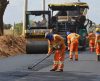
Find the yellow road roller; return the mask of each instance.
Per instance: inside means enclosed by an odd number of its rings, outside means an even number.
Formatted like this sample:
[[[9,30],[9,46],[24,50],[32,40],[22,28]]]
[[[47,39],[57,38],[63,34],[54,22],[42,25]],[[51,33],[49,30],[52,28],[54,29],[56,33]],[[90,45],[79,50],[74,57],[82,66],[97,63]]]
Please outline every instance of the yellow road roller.
[[[27,40],[26,49],[26,53],[29,54],[44,54],[45,52],[45,55],[48,51],[48,41],[45,37],[45,33],[46,33],[52,30],[50,27],[50,13],[51,15],[50,11],[26,11],[26,27],[25,36]]]

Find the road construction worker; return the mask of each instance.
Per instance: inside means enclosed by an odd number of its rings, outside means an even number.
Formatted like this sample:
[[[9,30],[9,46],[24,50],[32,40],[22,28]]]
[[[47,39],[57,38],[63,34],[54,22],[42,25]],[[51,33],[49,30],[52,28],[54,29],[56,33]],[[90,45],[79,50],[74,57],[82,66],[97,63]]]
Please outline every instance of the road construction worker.
[[[71,32],[69,30],[66,32],[66,39],[67,41],[67,37]],[[70,45],[68,44],[67,50],[68,49],[69,50]]]
[[[96,28],[95,32],[96,30],[96,35],[95,44],[97,57],[97,61],[100,61],[100,28],[98,28],[100,27]]]
[[[67,40],[68,46],[71,46],[67,48],[71,49],[68,51],[70,52],[69,55],[69,59],[72,60],[73,60],[73,53],[75,53],[75,60],[78,61],[78,47],[80,35],[74,32],[74,30],[71,30],[71,35],[70,33],[67,37]]]
[[[95,50],[95,33],[92,32],[94,31],[90,31],[87,37],[86,37],[89,41],[89,47],[91,52],[94,52]]]
[[[66,47],[63,37],[59,36],[61,35],[55,34],[50,34],[50,33],[46,35],[46,38],[49,39],[49,45],[48,54],[52,54],[50,53],[54,52],[54,61],[52,69],[49,71],[54,71],[63,72],[64,64],[65,53]]]

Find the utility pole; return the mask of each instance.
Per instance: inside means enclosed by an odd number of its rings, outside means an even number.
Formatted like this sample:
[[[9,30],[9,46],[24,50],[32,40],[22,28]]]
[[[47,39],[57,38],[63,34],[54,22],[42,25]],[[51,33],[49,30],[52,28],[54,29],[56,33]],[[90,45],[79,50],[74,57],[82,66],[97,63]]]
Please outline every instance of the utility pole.
[[[77,1],[80,2],[80,0]]]
[[[24,0],[24,4],[23,11],[23,26],[22,31],[22,35],[25,36],[25,32],[26,24],[26,13],[28,4],[28,0]]]
[[[43,9],[45,12],[45,0],[43,0]]]

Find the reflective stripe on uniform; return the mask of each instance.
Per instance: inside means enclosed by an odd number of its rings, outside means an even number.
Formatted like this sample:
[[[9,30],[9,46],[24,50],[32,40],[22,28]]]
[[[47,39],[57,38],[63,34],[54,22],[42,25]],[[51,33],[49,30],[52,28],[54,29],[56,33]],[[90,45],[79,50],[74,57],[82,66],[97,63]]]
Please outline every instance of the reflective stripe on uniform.
[[[70,40],[68,40],[67,42],[69,45],[70,41]]]
[[[52,45],[50,45],[50,48],[52,48]]]
[[[95,41],[98,42],[100,42],[100,40]]]
[[[100,54],[96,54],[99,55],[100,55]]]
[[[64,63],[64,61],[59,61],[59,63],[60,65]]]
[[[75,54],[78,55],[78,51],[75,51]]]
[[[54,64],[59,64],[59,61],[54,61]]]

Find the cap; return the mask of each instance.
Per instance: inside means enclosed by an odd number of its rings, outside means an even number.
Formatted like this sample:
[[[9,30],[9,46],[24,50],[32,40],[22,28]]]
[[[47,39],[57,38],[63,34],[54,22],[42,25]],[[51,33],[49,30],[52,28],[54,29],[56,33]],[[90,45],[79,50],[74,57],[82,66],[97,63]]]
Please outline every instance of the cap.
[[[53,40],[53,34],[49,33],[47,34],[46,34],[45,38],[51,40],[49,41]]]
[[[100,32],[100,27],[98,27],[94,30],[97,32]]]

